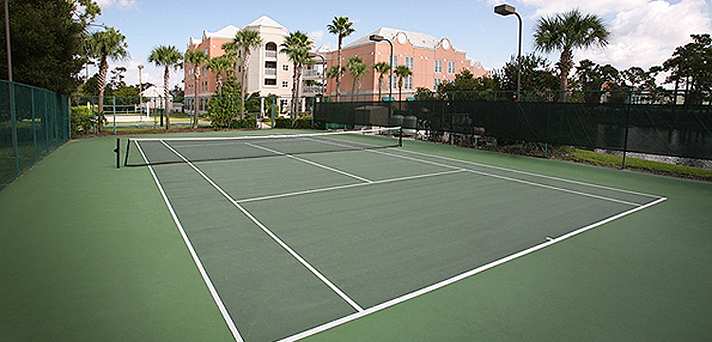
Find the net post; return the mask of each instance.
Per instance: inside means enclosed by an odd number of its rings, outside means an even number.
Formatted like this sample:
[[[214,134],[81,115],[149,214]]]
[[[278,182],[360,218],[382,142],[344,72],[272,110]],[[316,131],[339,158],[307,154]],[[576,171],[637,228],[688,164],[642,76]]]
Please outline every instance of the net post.
[[[403,145],[403,130],[402,126],[400,126],[398,132],[399,130],[399,144],[398,142],[399,147],[402,147]]]
[[[121,165],[120,164],[120,138],[116,138],[116,143],[114,151],[115,155],[116,163],[116,168],[119,169],[120,169]]]
[[[131,139],[129,138],[128,137],[127,142],[125,156],[124,162],[124,166],[127,166],[128,162],[129,155],[129,151],[131,143]]]

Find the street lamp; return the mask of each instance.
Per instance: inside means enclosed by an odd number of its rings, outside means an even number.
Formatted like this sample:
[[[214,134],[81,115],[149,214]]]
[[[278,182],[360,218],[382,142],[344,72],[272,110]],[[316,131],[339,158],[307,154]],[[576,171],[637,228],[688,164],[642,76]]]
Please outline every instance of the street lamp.
[[[521,16],[517,13],[515,7],[507,4],[503,4],[495,7],[494,12],[502,16],[508,16],[513,14],[517,17],[519,25],[518,44],[518,52],[517,63],[518,67],[517,74],[517,91],[516,100],[520,102],[521,88],[521,70],[522,64],[521,60],[522,50],[522,20]]]
[[[392,101],[393,95],[393,73],[394,47],[392,41],[387,38],[383,37],[384,36],[374,34],[369,37],[370,41],[376,42],[376,43],[384,41],[388,42],[390,46],[390,58],[389,63],[390,67],[389,84],[389,102]],[[380,102],[383,99],[379,99]]]

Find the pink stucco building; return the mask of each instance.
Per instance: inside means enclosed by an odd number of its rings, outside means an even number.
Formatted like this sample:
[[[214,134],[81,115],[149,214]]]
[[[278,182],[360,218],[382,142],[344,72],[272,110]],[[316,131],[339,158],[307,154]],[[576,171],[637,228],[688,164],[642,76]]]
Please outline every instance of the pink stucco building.
[[[369,40],[370,36],[374,34],[379,35],[391,40],[394,46],[394,68],[398,65],[404,65],[410,68],[413,75],[403,81],[403,100],[410,98],[415,92],[417,88],[427,88],[433,90],[441,83],[454,80],[456,74],[466,69],[471,71],[476,77],[488,73],[481,65],[468,59],[465,52],[456,50],[448,38],[436,38],[427,34],[384,27],[351,42],[342,49],[342,66],[346,65],[348,58],[352,56],[359,56],[368,67],[368,71],[361,81],[360,89],[353,95],[353,79],[347,70],[342,78],[341,87],[341,101],[355,100],[362,101],[378,100],[378,74],[373,69],[373,65],[380,62],[389,63],[390,47],[387,42],[376,43]],[[337,66],[337,51],[331,51],[325,54],[328,67]],[[327,82],[327,96],[333,97],[336,93],[336,82],[332,79]],[[382,97],[388,96],[388,77],[383,83]],[[398,99],[398,89],[395,79],[393,85],[394,98]]]

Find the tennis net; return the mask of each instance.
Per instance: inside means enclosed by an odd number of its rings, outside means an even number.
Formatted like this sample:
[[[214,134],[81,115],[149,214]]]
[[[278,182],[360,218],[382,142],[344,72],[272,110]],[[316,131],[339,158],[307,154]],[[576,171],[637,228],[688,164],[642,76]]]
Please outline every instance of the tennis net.
[[[129,139],[126,146],[124,160],[124,166],[140,166],[194,162],[270,157],[315,153],[322,153],[387,148],[402,146],[402,136],[400,127],[363,130],[300,134],[253,136],[229,137],[195,137],[173,138],[141,138]]]

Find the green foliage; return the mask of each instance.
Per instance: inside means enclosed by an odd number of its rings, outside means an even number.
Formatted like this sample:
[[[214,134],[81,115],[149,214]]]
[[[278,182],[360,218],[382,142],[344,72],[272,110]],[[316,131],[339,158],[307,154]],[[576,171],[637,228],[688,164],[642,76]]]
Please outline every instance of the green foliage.
[[[208,105],[208,117],[211,122],[212,127],[217,128],[230,128],[237,125],[237,118],[240,111],[241,99],[241,92],[239,82],[234,78],[229,78],[225,83],[221,92],[209,100]]]
[[[420,87],[418,88],[417,88],[414,96],[416,101],[430,101],[435,100],[435,96],[436,94],[431,90],[427,88],[424,88]]]
[[[311,120],[312,120],[310,116],[301,116],[296,119],[286,118],[280,117],[275,119],[275,124],[274,128],[300,129],[312,129]]]
[[[84,106],[75,106],[71,108],[71,122],[72,136],[77,136],[82,135],[89,134],[93,132],[96,126],[94,120],[95,116],[91,109]]]
[[[690,92],[686,97],[685,102],[691,104],[701,104],[705,98],[712,102],[712,36],[709,34],[692,34],[692,42],[677,48],[670,59],[664,62],[663,69],[670,74],[666,81],[669,83],[674,83],[676,89],[683,83]]]
[[[559,81],[548,61],[544,58],[533,53],[521,57],[521,79],[522,99],[530,101],[550,101],[556,98],[559,87]],[[515,57],[512,57],[508,63],[501,69],[495,72],[493,77],[496,83],[492,85],[504,91],[503,98],[513,99],[517,88],[518,63]],[[489,98],[489,94],[482,97]]]
[[[607,45],[610,34],[601,18],[595,15],[583,14],[578,9],[548,17],[543,17],[538,20],[534,35],[535,43],[538,50],[547,53],[557,51],[561,52],[558,65],[560,71],[559,78],[563,101],[567,98],[569,72],[574,66],[574,58],[573,53],[575,49],[587,48],[596,45],[603,47]]]
[[[488,76],[484,76],[477,78],[468,70],[466,69],[455,76],[455,80],[441,84],[438,88],[437,93],[439,98],[451,100],[493,100],[497,98],[500,87],[497,80]]]
[[[93,1],[85,0],[47,1],[43,0],[9,1],[11,38],[12,36],[13,74],[15,81],[48,89],[64,94],[72,94],[81,82],[79,75],[86,60],[83,41],[88,30],[87,24],[93,21],[100,13],[100,9]],[[7,75],[5,32],[5,26],[0,24],[0,36],[4,42],[0,44],[0,74]]]
[[[355,96],[360,89],[361,81],[365,74],[367,70],[367,66],[360,57],[356,56],[351,56],[347,61],[346,69],[348,70],[351,75],[353,80],[352,93]]]

